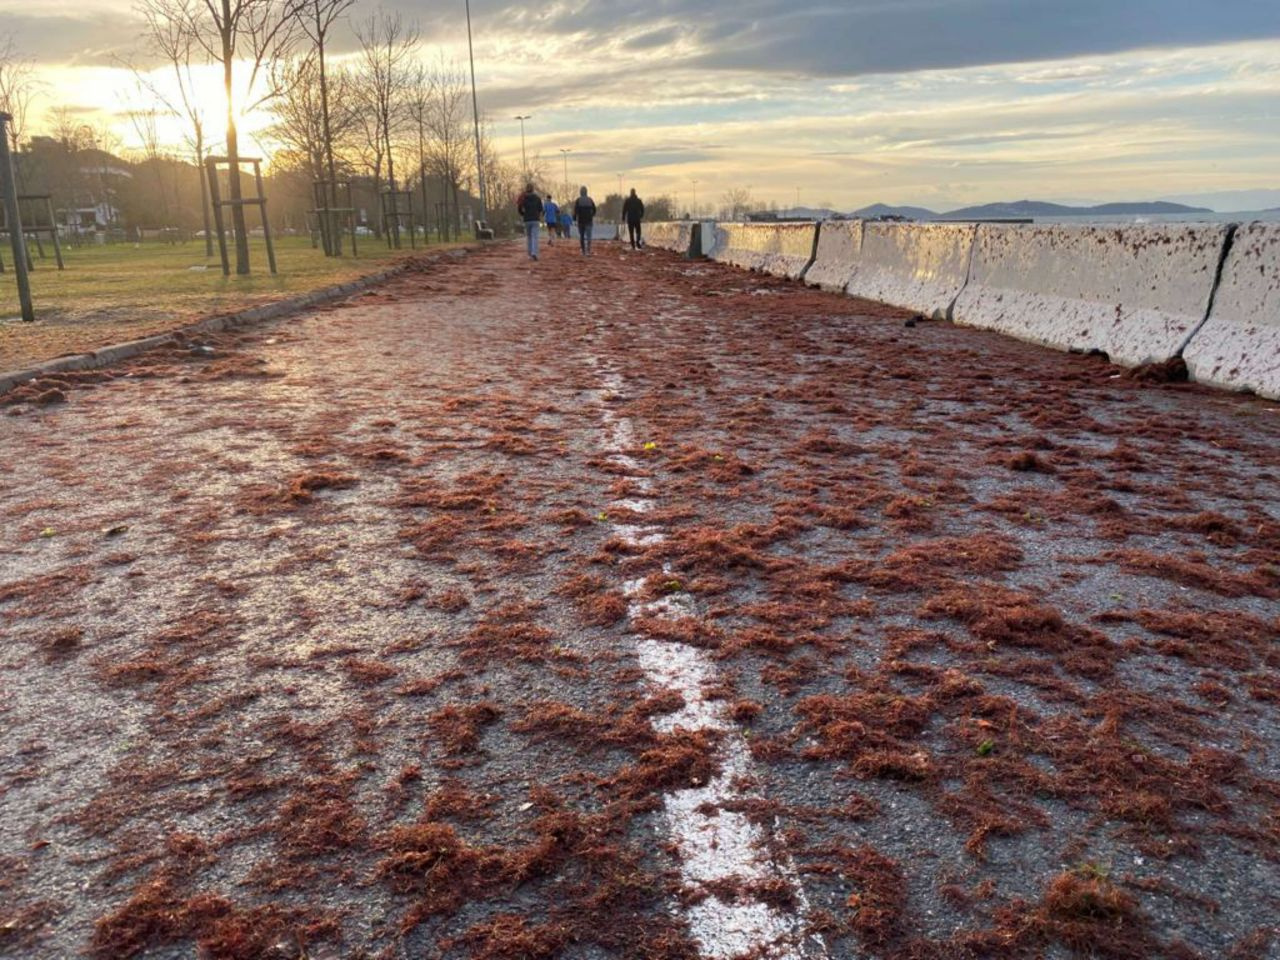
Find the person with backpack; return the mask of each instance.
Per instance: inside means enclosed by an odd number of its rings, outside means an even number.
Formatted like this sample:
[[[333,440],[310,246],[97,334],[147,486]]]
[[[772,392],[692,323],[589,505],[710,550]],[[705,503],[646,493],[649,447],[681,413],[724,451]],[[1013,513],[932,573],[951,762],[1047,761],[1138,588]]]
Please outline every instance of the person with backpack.
[[[638,196],[636,190],[632,188],[629,195],[624,201],[622,208],[622,217],[627,224],[630,242],[632,249],[641,249],[643,245],[641,225],[644,215],[644,204]]]
[[[578,226],[581,251],[584,256],[591,256],[591,248],[593,224],[597,209],[594,200],[589,196],[587,186],[581,186],[579,195],[574,205],[574,219]]]
[[[548,246],[553,245],[553,239],[558,235],[559,229],[559,207],[554,201],[552,196],[548,195],[544,204],[544,212],[545,220],[548,230]]]
[[[528,254],[532,260],[538,260],[539,242],[539,236],[543,211],[543,204],[540,196],[534,189],[533,184],[527,184],[525,190],[517,200],[517,209],[525,228]]]

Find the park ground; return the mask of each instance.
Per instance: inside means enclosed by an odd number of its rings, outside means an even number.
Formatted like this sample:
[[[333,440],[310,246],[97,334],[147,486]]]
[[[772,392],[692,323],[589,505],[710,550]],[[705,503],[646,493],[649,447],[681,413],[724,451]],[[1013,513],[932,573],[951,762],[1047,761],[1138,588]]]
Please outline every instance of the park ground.
[[[560,243],[533,264],[510,243],[427,265],[353,299],[239,334],[182,341],[114,369],[48,378],[8,396],[0,432],[0,955],[23,957],[747,958],[1269,960],[1280,948],[1280,405],[1185,384],[1148,382],[1091,357],[1060,354],[866,303],[665,253],[601,244],[591,259]]]
[[[390,250],[384,241],[361,237],[356,257],[326,258],[303,237],[282,237],[274,240],[279,275],[270,275],[264,241],[251,239],[251,275],[223,277],[216,246],[212,258],[206,258],[203,239],[167,245],[156,241],[63,247],[66,270],[57,271],[52,249],[46,242],[46,259],[37,259],[30,277],[37,317],[36,323],[21,323],[10,249],[0,250],[8,272],[0,274],[0,372],[24,368],[56,357],[85,352],[171,330],[207,316],[242,310],[375,273],[413,253],[405,242],[403,250]],[[431,244],[430,251],[445,249],[439,244]]]

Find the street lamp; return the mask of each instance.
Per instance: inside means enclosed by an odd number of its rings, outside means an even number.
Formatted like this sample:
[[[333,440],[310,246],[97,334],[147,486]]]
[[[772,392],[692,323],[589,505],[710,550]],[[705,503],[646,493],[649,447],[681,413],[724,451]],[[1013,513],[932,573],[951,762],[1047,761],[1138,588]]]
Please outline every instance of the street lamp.
[[[520,122],[522,155],[522,166],[526,181],[529,176],[529,171],[525,147],[525,136],[524,121],[532,118],[532,115],[519,115],[513,118]]]
[[[473,107],[473,117],[475,140],[477,171],[477,180],[481,213],[481,220],[485,219],[487,204],[486,190],[482,158],[478,110],[478,102],[476,90],[474,59],[472,44],[471,21],[469,5],[469,0],[465,0],[466,13]]]
[[[574,152],[570,148],[560,148],[558,152],[561,152],[564,163],[564,183],[565,191],[564,195],[567,199],[571,191],[570,188],[567,165],[567,158],[569,153]]]
[[[617,173],[618,181],[618,195],[621,196],[623,195],[623,181],[624,173]]]
[[[697,186],[700,180],[696,179],[692,179],[693,192],[693,196],[691,208],[692,217],[696,219],[698,215],[697,210]]]

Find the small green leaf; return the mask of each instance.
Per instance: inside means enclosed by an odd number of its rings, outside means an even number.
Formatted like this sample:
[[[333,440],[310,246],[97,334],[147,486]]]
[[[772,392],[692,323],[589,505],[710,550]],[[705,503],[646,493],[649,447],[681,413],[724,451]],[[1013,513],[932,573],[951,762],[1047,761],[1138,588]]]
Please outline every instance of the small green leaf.
[[[995,741],[988,739],[983,741],[978,745],[977,750],[978,755],[984,757],[990,755],[993,751],[995,747]]]

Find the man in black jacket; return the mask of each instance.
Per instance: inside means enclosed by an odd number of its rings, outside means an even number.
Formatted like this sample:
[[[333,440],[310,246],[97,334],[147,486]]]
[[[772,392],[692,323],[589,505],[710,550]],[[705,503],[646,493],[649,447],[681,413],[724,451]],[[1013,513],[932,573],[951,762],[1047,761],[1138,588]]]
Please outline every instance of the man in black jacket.
[[[580,193],[573,207],[574,219],[578,227],[582,253],[585,257],[591,255],[593,224],[597,209],[595,201],[589,196],[587,186],[581,186]]]
[[[632,249],[639,249],[643,246],[641,225],[644,215],[644,204],[638,196],[636,190],[632,188],[629,195],[624,201],[622,208],[622,216],[627,225]]]
[[[544,208],[541,197],[534,189],[533,184],[527,184],[525,190],[517,200],[517,210],[522,219],[526,234],[528,256],[533,260],[538,260],[540,227]]]

